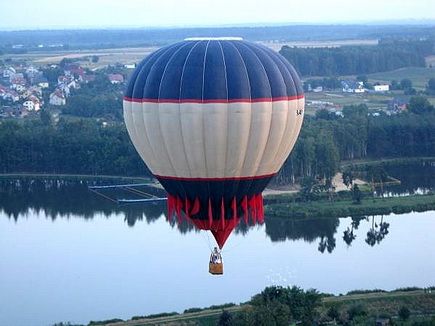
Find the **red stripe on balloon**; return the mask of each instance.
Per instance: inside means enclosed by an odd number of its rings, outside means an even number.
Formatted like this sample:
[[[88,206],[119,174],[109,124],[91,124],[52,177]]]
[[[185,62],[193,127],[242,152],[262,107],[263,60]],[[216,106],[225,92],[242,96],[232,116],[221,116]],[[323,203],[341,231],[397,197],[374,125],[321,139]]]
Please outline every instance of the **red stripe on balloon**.
[[[272,174],[256,176],[238,177],[226,177],[220,178],[192,177],[177,177],[167,176],[155,175],[156,179],[157,178],[169,180],[184,181],[201,181],[205,182],[210,181],[232,181],[247,180],[251,180],[267,178],[273,177],[276,173],[272,173]]]
[[[293,96],[287,97],[265,98],[259,98],[249,99],[245,98],[237,99],[212,99],[208,100],[198,99],[162,99],[144,98],[144,99],[124,97],[124,101],[128,102],[143,103],[172,103],[176,104],[189,103],[205,104],[212,103],[223,103],[221,104],[230,103],[247,103],[266,102],[289,101],[301,99],[305,98],[304,94],[300,94]]]

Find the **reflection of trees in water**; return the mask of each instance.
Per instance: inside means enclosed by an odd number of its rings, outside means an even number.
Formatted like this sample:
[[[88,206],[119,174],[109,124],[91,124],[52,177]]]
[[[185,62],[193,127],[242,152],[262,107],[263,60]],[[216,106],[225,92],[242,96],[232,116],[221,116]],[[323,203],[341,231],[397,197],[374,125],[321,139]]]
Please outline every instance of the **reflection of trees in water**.
[[[30,178],[0,179],[0,209],[10,218],[16,220],[21,216],[26,215],[31,211],[44,214],[53,220],[60,218],[75,216],[91,220],[97,213],[108,217],[114,214],[124,213],[125,221],[129,226],[134,226],[137,221],[145,221],[150,223],[160,218],[167,218],[167,209],[165,203],[147,204],[118,205],[92,193],[88,189],[88,185],[94,185],[97,181],[68,178],[34,179]],[[339,218],[311,220],[293,220],[272,218],[265,218],[265,230],[272,242],[302,240],[311,243],[319,240],[318,249],[321,253],[332,252],[336,246],[335,234],[339,223]],[[389,232],[389,225],[382,216],[371,218],[371,226],[367,234],[366,243],[372,246],[381,242]],[[369,218],[363,217],[352,217],[350,225],[343,233],[343,240],[349,247],[356,238],[354,231],[360,227],[361,221],[365,220],[369,222]],[[171,227],[176,228],[183,234],[193,231],[198,231],[191,221],[184,219],[169,219],[168,223]],[[247,225],[242,219],[233,232],[237,234],[245,235],[253,228],[257,226],[250,221]],[[376,221],[379,217],[381,221]]]
[[[128,205],[120,206],[96,195],[88,190],[88,185],[94,185],[100,181],[90,179],[66,178],[51,178],[47,179],[26,177],[13,179],[5,178],[0,180],[0,208],[7,216],[16,220],[22,215],[26,215],[31,210],[37,213],[43,212],[48,217],[54,220],[58,218],[77,216],[85,219],[89,219],[93,218],[95,214],[102,214],[107,217],[113,214],[120,213],[124,213],[126,222],[132,227],[138,219],[139,221],[144,219],[148,222],[154,221],[166,212],[166,204]]]
[[[384,216],[371,216],[371,225],[366,237],[365,241],[368,245],[373,246],[380,243],[385,237],[389,232],[388,227],[389,229],[390,224],[384,221]],[[357,230],[359,226],[361,221],[364,220],[370,223],[370,218],[366,217],[351,217],[351,224],[343,233],[343,239],[345,243],[349,246],[351,246],[352,242],[356,239],[356,235],[354,234],[354,230]],[[381,218],[378,224],[376,221],[377,218]]]
[[[330,254],[336,246],[336,241],[333,235],[336,233],[339,221],[338,217],[333,219],[302,220],[266,219],[266,233],[271,239],[274,242],[290,240],[297,240],[302,239],[307,242],[311,243],[320,238],[318,250],[323,253],[326,249]]]
[[[389,232],[388,229],[390,224],[386,222],[383,221],[383,216],[381,216],[381,219],[378,225],[375,220],[376,216],[372,216],[372,222],[371,227],[367,233],[367,237],[364,241],[371,246],[373,246],[377,243],[378,244],[382,241]]]
[[[266,219],[266,234],[270,237],[273,242],[292,240],[293,241],[301,239],[309,243],[319,241],[318,246],[318,250],[322,253],[326,252],[330,253],[336,248],[336,239],[334,236],[337,231],[337,228],[340,222],[338,218],[333,219],[301,220],[273,219]],[[373,216],[371,226],[368,232],[365,242],[371,246],[382,241],[389,232],[388,229],[390,224],[383,221],[383,216],[379,217]],[[370,221],[369,217],[361,216],[356,217],[352,217],[350,224],[343,233],[343,240],[349,247],[357,237],[354,231],[358,230],[362,221]],[[381,218],[378,224],[376,218]],[[342,219],[344,222],[348,219]]]
[[[356,235],[354,234],[354,230],[357,230],[360,224],[361,220],[366,220],[366,217],[362,216],[363,217],[356,216],[358,217],[351,217],[352,223],[351,221],[351,226],[347,228],[344,232],[343,237],[344,242],[349,246],[347,247],[351,246],[351,243],[356,239]]]

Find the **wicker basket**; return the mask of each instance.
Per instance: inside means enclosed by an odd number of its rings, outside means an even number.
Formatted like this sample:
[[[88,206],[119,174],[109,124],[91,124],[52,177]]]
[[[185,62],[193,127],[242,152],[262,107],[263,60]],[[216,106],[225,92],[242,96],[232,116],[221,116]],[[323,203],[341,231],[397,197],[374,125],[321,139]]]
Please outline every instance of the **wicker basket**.
[[[223,264],[221,263],[209,263],[209,273],[215,275],[222,275],[223,273]]]

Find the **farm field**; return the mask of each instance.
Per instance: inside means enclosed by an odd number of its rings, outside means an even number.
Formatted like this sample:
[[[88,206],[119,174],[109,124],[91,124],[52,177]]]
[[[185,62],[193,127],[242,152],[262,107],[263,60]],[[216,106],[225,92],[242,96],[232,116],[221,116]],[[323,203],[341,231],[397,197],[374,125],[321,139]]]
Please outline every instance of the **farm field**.
[[[73,51],[39,52],[33,52],[25,54],[13,55],[6,55],[0,56],[0,59],[10,58],[13,60],[24,60],[37,66],[42,66],[52,64],[59,64],[63,58],[77,59],[81,66],[93,70],[118,63],[126,64],[137,63],[154,51],[158,49],[158,47],[151,47],[129,48],[119,48],[96,50]],[[98,56],[99,60],[95,63],[91,60],[93,56]]]
[[[82,66],[94,70],[118,63],[128,64],[137,63],[151,53],[160,47],[155,46],[149,46],[145,47],[136,47],[114,48],[95,50],[54,51],[40,52],[32,52],[24,54],[14,54],[0,55],[0,59],[24,60],[36,65],[57,64],[64,58],[81,58],[84,60],[79,60]],[[335,47],[347,45],[376,45],[378,41],[374,39],[372,40],[350,40],[328,41],[285,42],[262,41],[261,44],[278,51],[285,45],[300,47]],[[100,60],[94,64],[91,60],[92,56],[98,56]]]
[[[373,83],[377,82],[384,83],[391,83],[392,80],[396,80],[400,82],[403,79],[409,79],[413,82],[413,87],[417,90],[424,90],[429,79],[435,77],[435,68],[423,67],[410,67],[406,68],[397,69],[392,71],[379,73],[370,74],[368,75],[369,81]],[[433,60],[435,61],[435,57]]]
[[[323,108],[322,106],[339,108],[348,105],[352,105],[365,104],[371,109],[385,109],[387,106],[389,101],[391,101],[397,95],[390,93],[381,94],[371,93],[356,94],[350,93],[344,93],[340,90],[337,90],[333,92],[328,91],[316,93],[306,93],[306,99],[312,103],[308,102],[308,107],[319,108]],[[309,113],[309,109],[307,113]]]

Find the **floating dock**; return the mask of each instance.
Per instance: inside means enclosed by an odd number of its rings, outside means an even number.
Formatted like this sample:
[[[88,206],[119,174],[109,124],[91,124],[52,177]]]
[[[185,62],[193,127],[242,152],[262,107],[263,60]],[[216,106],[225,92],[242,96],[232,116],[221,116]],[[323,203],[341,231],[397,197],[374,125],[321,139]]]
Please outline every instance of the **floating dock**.
[[[114,202],[118,204],[124,204],[147,203],[155,203],[168,201],[166,197],[158,197],[152,194],[150,194],[136,188],[141,187],[150,187],[150,184],[145,183],[143,184],[124,184],[112,185],[92,186],[88,186],[88,189],[94,193],[110,201]],[[127,199],[129,198],[114,198],[101,191],[112,189],[117,189],[128,192],[139,198]]]

